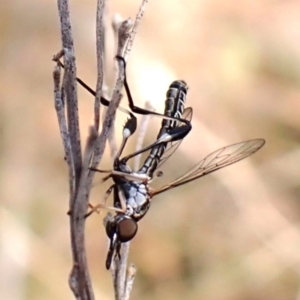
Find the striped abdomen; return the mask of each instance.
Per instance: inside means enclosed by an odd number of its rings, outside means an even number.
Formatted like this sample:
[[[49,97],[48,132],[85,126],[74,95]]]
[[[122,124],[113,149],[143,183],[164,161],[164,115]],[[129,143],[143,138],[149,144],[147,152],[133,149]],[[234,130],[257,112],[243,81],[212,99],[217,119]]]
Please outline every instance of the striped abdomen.
[[[179,80],[172,83],[169,88],[166,95],[165,107],[164,116],[176,118],[181,118],[184,110],[186,98],[186,94],[188,89],[187,84],[183,81]],[[151,178],[159,163],[161,158],[164,153],[167,146],[167,142],[166,142],[152,148],[150,152],[143,165],[139,171],[139,173],[147,173]],[[173,120],[167,119],[162,120],[161,128],[157,137],[158,138],[171,129],[179,125],[180,121]]]

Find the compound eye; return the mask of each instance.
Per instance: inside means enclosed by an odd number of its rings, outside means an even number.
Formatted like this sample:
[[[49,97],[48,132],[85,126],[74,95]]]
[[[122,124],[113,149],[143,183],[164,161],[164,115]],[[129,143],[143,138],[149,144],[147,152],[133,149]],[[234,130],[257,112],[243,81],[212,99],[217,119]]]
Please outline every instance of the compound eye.
[[[117,224],[117,231],[120,242],[126,242],[130,240],[136,235],[138,228],[136,221],[129,217],[123,217]]]

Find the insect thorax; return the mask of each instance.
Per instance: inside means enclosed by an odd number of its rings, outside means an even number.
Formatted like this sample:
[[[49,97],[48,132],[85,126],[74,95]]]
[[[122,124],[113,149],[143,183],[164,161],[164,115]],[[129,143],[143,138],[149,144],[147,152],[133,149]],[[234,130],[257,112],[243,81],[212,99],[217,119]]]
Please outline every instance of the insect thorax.
[[[150,206],[150,197],[147,186],[143,183],[135,181],[123,180],[123,182],[117,186],[118,188],[124,196],[126,203],[126,210],[127,208],[126,215],[133,217],[137,221],[141,219],[145,215],[148,210]],[[120,203],[114,203],[116,204],[120,207]]]

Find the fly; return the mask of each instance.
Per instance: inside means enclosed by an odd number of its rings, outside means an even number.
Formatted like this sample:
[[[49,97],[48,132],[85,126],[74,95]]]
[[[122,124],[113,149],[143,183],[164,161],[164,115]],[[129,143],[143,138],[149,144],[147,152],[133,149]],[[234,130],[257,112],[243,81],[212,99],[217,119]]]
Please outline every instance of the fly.
[[[187,90],[187,84],[183,81],[176,81],[171,84],[167,93],[167,97],[164,114],[157,113],[146,109],[135,106],[128,85],[126,75],[126,64],[124,58],[117,56],[116,59],[122,62],[124,66],[124,84],[130,111],[120,106],[119,109],[130,116],[123,129],[123,139],[116,157],[114,161],[113,170],[106,176],[102,180],[103,182],[110,178],[115,182],[106,192],[104,196],[104,203],[113,190],[114,197],[113,206],[110,207],[105,204],[97,204],[87,215],[89,215],[99,208],[103,208],[111,210],[117,213],[106,224],[106,231],[107,235],[110,240],[110,244],[106,262],[106,268],[109,269],[114,255],[120,256],[120,251],[121,243],[128,242],[136,235],[138,228],[137,222],[142,219],[149,209],[152,198],[157,195],[190,182],[225,167],[237,162],[257,152],[265,143],[265,139],[254,139],[230,145],[219,149],[213,152],[200,161],[191,169],[170,183],[157,189],[151,188],[149,184],[154,178],[154,173],[177,149],[181,142],[191,129],[192,108],[184,108]],[[145,115],[154,115],[163,119],[160,131],[155,142],[130,155],[120,159],[120,157],[129,138],[135,132],[137,125],[137,121],[134,113]],[[136,172],[132,171],[127,162],[130,158],[150,150],[150,152],[140,169]],[[96,96],[96,92],[92,89],[79,78],[76,78],[79,84],[89,91],[92,95]],[[109,106],[110,101],[101,96],[100,102],[105,106]],[[64,67],[62,63],[59,61],[60,66]],[[100,171],[96,169],[90,169],[93,171]]]
[[[184,108],[186,99],[186,95],[188,87],[184,81],[174,81],[170,86],[166,97],[164,115],[168,118],[162,120],[161,127],[156,142],[140,150],[121,159],[119,159],[127,141],[132,133],[132,125],[133,119],[129,118],[124,127],[123,132],[123,139],[119,150],[114,161],[113,171],[109,175],[105,177],[103,181],[112,176],[114,183],[108,190],[105,195],[106,200],[112,191],[114,196],[113,207],[108,207],[102,204],[95,206],[89,214],[100,208],[107,208],[115,211],[116,215],[106,222],[106,233],[110,240],[110,245],[105,266],[109,270],[114,253],[119,254],[121,243],[131,240],[135,235],[137,231],[137,223],[146,213],[150,206],[149,189],[148,182],[153,179],[154,171],[168,159],[178,147],[182,140],[189,132],[191,127],[184,124],[179,120],[183,119],[189,124],[192,117],[192,108]],[[129,159],[150,149],[150,153],[139,171],[133,172],[127,163]]]
[[[120,257],[119,251],[121,243],[130,241],[136,235],[138,228],[137,222],[146,214],[149,209],[153,197],[157,195],[190,182],[209,174],[220,169],[235,163],[257,152],[265,143],[265,139],[254,139],[230,145],[219,149],[213,152],[204,158],[188,171],[168,184],[156,189],[152,189],[148,184],[152,178],[144,179],[133,173],[131,178],[121,175],[114,175],[113,178],[117,185],[114,195],[114,208],[110,208],[115,211],[116,215],[109,220],[106,225],[106,233],[110,240],[110,245],[105,267],[109,270],[114,252]],[[97,207],[107,208],[104,204]]]
[[[121,159],[119,159],[125,146],[126,142],[131,134],[131,117],[126,123],[123,130],[123,140],[119,151],[114,163],[113,171],[102,181],[112,177],[114,183],[105,194],[105,201],[113,190],[114,197],[113,207],[109,207],[104,204],[100,204],[94,207],[89,214],[99,208],[105,208],[113,211],[117,214],[107,221],[106,226],[106,231],[107,235],[110,240],[110,244],[106,262],[106,268],[109,269],[114,255],[120,256],[121,243],[127,242],[134,238],[137,232],[138,228],[137,222],[142,219],[149,209],[153,197],[169,190],[190,182],[241,160],[257,152],[265,143],[265,139],[254,139],[230,145],[219,149],[213,152],[200,161],[191,169],[170,183],[157,189],[151,188],[149,184],[154,177],[153,174],[176,150],[180,143],[190,130],[191,126],[186,126],[190,123],[192,116],[192,108],[188,108],[184,109],[187,89],[185,82],[181,81],[175,81],[171,85],[167,93],[167,98],[165,106],[165,115],[167,118],[163,120],[160,131],[155,142],[140,150]],[[127,163],[129,159],[150,149],[150,153],[141,167],[137,172],[133,172]],[[174,99],[169,102],[169,98]],[[185,122],[181,122],[184,118]]]

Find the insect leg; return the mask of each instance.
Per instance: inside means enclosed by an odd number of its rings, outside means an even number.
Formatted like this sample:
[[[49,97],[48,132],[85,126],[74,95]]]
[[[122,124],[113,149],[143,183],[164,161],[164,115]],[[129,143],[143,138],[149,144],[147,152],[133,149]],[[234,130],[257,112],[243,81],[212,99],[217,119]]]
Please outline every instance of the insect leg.
[[[124,85],[126,93],[128,98],[129,104],[129,106],[132,112],[143,115],[149,115],[149,114],[161,117],[161,118],[179,121],[186,124],[186,125],[190,125],[190,122],[184,119],[172,117],[168,117],[162,114],[151,111],[134,105],[133,99],[131,95],[126,76],[126,64],[124,58],[120,56],[117,56],[116,59],[118,59],[122,61],[124,65],[125,74]],[[83,87],[90,93],[94,96],[96,96],[96,92],[90,87],[81,79],[77,77],[76,78],[77,82]],[[110,101],[103,97],[101,97],[100,102],[105,106],[109,106]],[[119,105],[118,109],[134,117],[135,118],[130,112],[130,111],[120,106]],[[57,62],[63,69],[64,67],[63,63],[59,60],[57,60]]]
[[[160,144],[165,143],[177,141],[182,139],[188,134],[191,129],[191,126],[186,125],[182,125],[184,126],[175,127],[171,129],[160,137],[153,143],[129,155],[123,158],[122,157],[122,162],[126,163],[128,160],[135,156],[145,152]]]
[[[103,170],[95,168],[91,168],[93,167],[89,168],[89,170],[101,173],[110,173],[113,171],[111,170]]]
[[[105,171],[94,168],[89,168],[89,170],[101,173],[107,173],[109,172],[109,174],[101,179],[99,182],[99,183],[103,183],[104,182],[110,178],[112,177],[112,171],[107,171],[105,169]]]
[[[88,217],[93,213],[99,209],[104,209],[116,212],[122,212],[124,213],[126,210],[126,206],[124,211],[123,207],[122,209],[112,206],[107,206],[105,203],[112,191],[115,186],[115,184],[108,189],[103,197],[103,203],[97,204],[97,205],[92,207],[91,211],[86,214],[85,217]],[[91,206],[90,204],[89,206]]]
[[[76,76],[76,81],[91,94],[95,97],[96,96],[96,92],[81,79],[77,77]],[[103,97],[101,97],[100,101],[102,105],[109,107],[110,101]],[[118,109],[130,115],[132,115],[129,110],[126,109],[120,106],[119,105]],[[59,60],[57,60],[58,65],[64,69],[64,64]]]
[[[149,115],[149,114],[153,115],[158,116],[164,119],[168,119],[172,120],[179,121],[186,124],[187,125],[191,126],[189,121],[184,119],[173,117],[166,116],[166,115],[151,111],[144,108],[139,107],[134,105],[133,99],[131,94],[127,80],[126,71],[126,63],[123,57],[119,56],[116,56],[116,59],[123,62],[124,68],[124,85],[129,104],[129,106],[132,112],[143,115]]]

